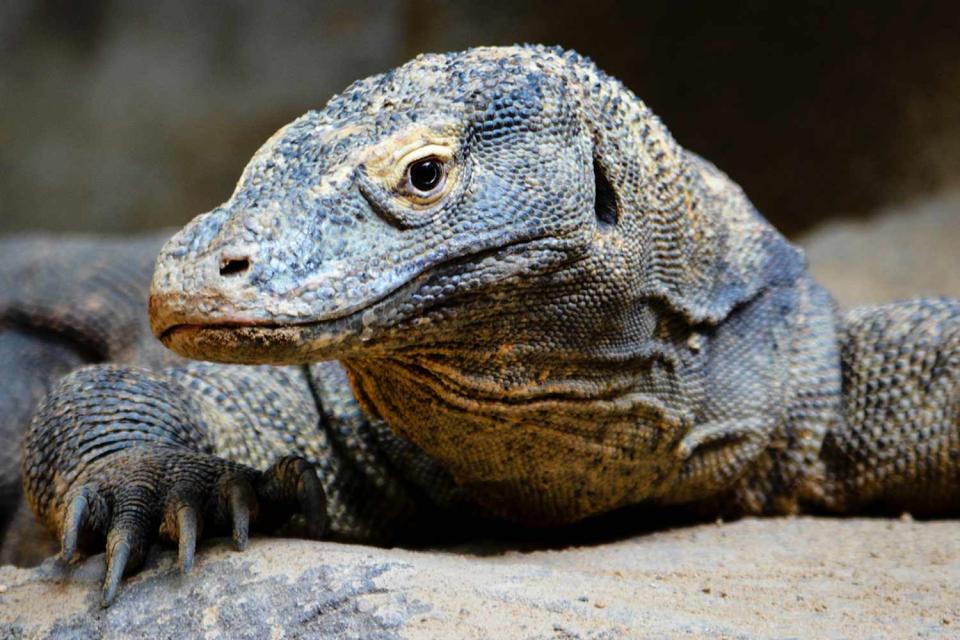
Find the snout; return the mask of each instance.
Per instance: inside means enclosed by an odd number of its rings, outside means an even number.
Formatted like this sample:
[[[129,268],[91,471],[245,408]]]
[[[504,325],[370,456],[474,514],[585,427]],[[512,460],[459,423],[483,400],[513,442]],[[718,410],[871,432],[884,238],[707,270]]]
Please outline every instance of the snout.
[[[270,320],[261,311],[263,305],[257,305],[259,293],[251,281],[257,259],[254,247],[232,246],[206,251],[185,251],[180,237],[176,236],[163,248],[156,264],[149,301],[149,312],[152,331],[159,339],[173,327],[180,324],[253,324]]]

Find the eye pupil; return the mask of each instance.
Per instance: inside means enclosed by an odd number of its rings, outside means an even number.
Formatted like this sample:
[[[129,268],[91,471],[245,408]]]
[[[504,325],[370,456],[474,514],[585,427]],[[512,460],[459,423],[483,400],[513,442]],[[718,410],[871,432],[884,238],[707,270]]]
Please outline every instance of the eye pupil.
[[[421,192],[428,192],[432,190],[440,183],[443,174],[440,162],[435,159],[426,159],[412,164],[409,169],[409,180],[412,187]]]

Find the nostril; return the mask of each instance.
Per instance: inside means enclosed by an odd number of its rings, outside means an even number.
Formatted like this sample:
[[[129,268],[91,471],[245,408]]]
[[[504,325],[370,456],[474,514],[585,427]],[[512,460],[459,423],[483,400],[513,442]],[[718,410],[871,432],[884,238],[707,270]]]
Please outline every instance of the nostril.
[[[249,258],[233,258],[223,257],[221,259],[219,271],[221,276],[234,276],[241,275],[249,269],[251,264]]]

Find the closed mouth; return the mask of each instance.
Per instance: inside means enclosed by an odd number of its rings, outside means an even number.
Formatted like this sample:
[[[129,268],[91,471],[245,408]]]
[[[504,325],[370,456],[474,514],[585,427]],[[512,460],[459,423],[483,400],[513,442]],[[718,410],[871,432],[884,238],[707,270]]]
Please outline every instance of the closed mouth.
[[[176,352],[189,358],[228,363],[249,364],[304,364],[334,357],[330,350],[348,340],[349,332],[323,331],[319,323],[294,325],[260,324],[225,324],[178,324],[166,330],[161,338],[164,345]]]
[[[317,354],[329,357],[327,349],[350,342],[359,336],[364,315],[372,309],[385,303],[403,289],[413,287],[428,271],[424,271],[401,284],[357,306],[343,308],[323,317],[300,321],[262,321],[254,319],[218,319],[210,323],[193,321],[179,322],[160,328],[156,334],[163,344],[176,352],[191,358],[242,363],[284,363],[316,361]],[[493,248],[456,257],[432,266],[431,271],[481,259],[487,255],[535,244],[544,238],[535,238],[516,241]],[[151,299],[151,312],[159,306],[159,300]]]
[[[281,325],[273,323],[235,322],[217,323],[205,324],[189,323],[175,324],[163,331],[159,338],[160,341],[164,343],[170,342],[175,336],[179,335],[196,333],[206,331],[234,331],[245,328],[257,330],[257,331],[268,332],[279,329]]]

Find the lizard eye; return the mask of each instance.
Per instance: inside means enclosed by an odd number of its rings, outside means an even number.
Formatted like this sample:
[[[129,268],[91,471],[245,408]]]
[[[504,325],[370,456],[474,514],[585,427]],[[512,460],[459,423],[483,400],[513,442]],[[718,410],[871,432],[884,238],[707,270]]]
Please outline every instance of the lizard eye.
[[[405,186],[407,191],[412,195],[422,198],[427,198],[443,190],[446,179],[446,165],[439,159],[435,157],[428,157],[411,163],[406,167]]]

